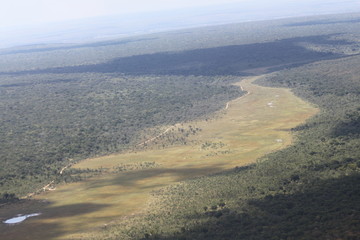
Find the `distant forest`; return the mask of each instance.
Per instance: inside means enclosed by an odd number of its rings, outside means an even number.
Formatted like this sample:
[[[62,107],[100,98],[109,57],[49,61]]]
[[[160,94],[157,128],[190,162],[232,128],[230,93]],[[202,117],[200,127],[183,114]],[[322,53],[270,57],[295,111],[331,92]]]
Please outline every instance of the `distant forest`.
[[[154,193],[155,200],[146,215],[133,217],[131,226],[121,221],[113,226],[103,230],[94,240],[113,236],[125,239],[257,239],[359,239],[360,231],[360,139],[360,71],[358,67],[360,62],[358,32],[354,31],[359,27],[358,21],[348,20],[344,20],[343,28],[350,32],[331,36],[334,44],[301,43],[316,51],[331,53],[334,58],[327,60],[322,60],[307,64],[279,69],[257,81],[260,85],[291,88],[295,94],[319,107],[320,113],[305,123],[291,130],[296,137],[295,143],[290,147],[262,157],[256,164],[245,167],[239,167],[229,171],[184,182]],[[308,27],[310,32],[318,22],[300,22],[291,26]],[[338,26],[333,20],[329,20],[328,28]]]
[[[60,175],[59,171],[69,163],[89,157],[130,150],[158,129],[181,122],[210,118],[229,101],[245,94],[232,84],[240,77],[272,72],[258,84],[291,88],[299,96],[319,106],[322,112],[306,123],[291,130],[298,138],[293,146],[260,159],[258,164],[188,181],[176,186],[170,186],[164,194],[159,192],[157,212],[138,217],[139,224],[127,229],[115,226],[100,233],[99,239],[116,236],[121,238],[186,239],[355,239],[360,236],[359,206],[360,138],[360,73],[358,68],[360,60],[360,14],[293,19],[237,24],[185,30],[90,44],[31,46],[0,50],[0,186],[1,202],[13,201],[53,180],[59,182],[76,181],[66,174]],[[178,210],[168,214],[175,204]]]

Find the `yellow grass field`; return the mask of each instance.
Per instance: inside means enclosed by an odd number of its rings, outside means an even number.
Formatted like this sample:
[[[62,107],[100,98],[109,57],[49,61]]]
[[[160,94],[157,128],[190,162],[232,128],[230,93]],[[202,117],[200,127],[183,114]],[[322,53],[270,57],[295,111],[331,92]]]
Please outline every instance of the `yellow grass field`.
[[[203,130],[194,135],[190,136],[187,140],[190,144],[167,147],[163,149],[157,149],[113,155],[85,160],[73,166],[75,168],[111,168],[126,164],[139,164],[145,162],[152,162],[156,163],[154,168],[143,169],[116,173],[111,172],[76,183],[58,186],[55,191],[51,191],[35,196],[32,201],[12,205],[5,209],[0,209],[0,216],[11,217],[19,213],[26,214],[36,212],[42,212],[41,216],[30,218],[21,224],[13,226],[0,225],[0,230],[5,239],[60,239],[79,238],[97,230],[115,219],[138,213],[145,207],[152,191],[183,180],[253,163],[260,157],[267,153],[283,148],[292,143],[292,138],[289,129],[298,125],[317,113],[317,109],[306,102],[294,96],[289,89],[262,87],[251,83],[260,76],[246,79],[238,83],[248,94],[230,102],[213,120],[192,122],[186,124]]]

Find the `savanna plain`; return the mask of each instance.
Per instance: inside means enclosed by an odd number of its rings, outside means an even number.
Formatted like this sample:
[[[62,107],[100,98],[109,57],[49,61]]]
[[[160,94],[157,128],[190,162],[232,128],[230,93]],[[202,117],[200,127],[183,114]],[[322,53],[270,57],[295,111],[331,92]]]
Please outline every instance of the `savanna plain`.
[[[19,224],[11,225],[0,223],[0,239],[358,239],[360,235],[359,183],[360,159],[359,145],[360,127],[360,73],[358,68],[360,48],[360,15],[355,13],[236,24],[183,30],[90,44],[62,44],[0,50],[0,63],[1,152],[0,189],[2,193],[0,216],[2,222],[19,214],[42,213]]]

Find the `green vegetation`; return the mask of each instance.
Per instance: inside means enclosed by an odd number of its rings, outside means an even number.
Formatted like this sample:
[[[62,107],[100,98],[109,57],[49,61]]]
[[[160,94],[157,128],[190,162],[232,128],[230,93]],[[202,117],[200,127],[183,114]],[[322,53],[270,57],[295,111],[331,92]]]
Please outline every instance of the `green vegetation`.
[[[0,129],[2,135],[0,149],[1,166],[0,171],[0,192],[9,192],[19,194],[23,194],[39,187],[50,180],[66,165],[73,161],[91,156],[102,155],[128,149],[140,142],[148,135],[146,130],[161,125],[170,125],[203,117],[223,107],[226,102],[241,95],[240,90],[236,87],[229,85],[233,80],[229,77],[218,78],[165,76],[157,77],[118,77],[96,74],[73,74],[65,75],[51,74],[37,75],[13,77],[15,76],[1,76],[3,82],[13,82],[0,85],[1,118]]]
[[[295,144],[283,150],[269,154],[258,160],[258,163],[247,167],[237,168],[227,172],[180,183],[154,193],[155,202],[144,217],[137,217],[107,229],[101,236],[115,236],[125,239],[252,239],[359,239],[360,211],[358,203],[360,199],[360,132],[359,117],[360,93],[359,68],[360,56],[353,56],[337,60],[325,61],[287,70],[280,71],[258,81],[261,84],[272,86],[292,87],[295,93],[319,106],[322,111],[306,123],[291,130],[298,137]]]
[[[58,205],[30,200],[4,206],[14,211],[20,206],[28,204],[47,211],[43,220],[29,224],[28,228],[40,225],[44,229],[54,229],[49,236],[58,237],[65,234],[48,216],[58,216],[66,221],[75,215],[87,214],[88,218],[95,218],[98,210],[104,213],[100,218],[120,218],[124,212],[138,210],[137,202],[151,192],[152,198],[148,207],[138,214],[117,220],[83,238],[107,239],[358,239],[360,235],[360,191],[360,71],[358,67],[360,60],[360,31],[359,14],[315,17],[311,19],[295,19],[232,25],[166,33],[125,40],[83,45],[31,47],[1,51],[0,67],[0,203],[17,202],[18,198],[51,183],[86,181],[60,186],[63,190],[47,195],[50,199],[63,199]],[[225,107],[227,102],[244,94],[234,83],[241,77],[258,75],[269,72],[257,82],[266,86],[291,88],[295,94],[319,107],[320,113],[302,125],[289,129],[277,128],[278,135],[287,130],[296,136],[294,144],[282,150],[270,153],[274,148],[261,150],[267,154],[250,166],[240,166],[224,172],[225,167],[248,155],[238,156],[226,139],[201,140],[203,126],[176,126],[166,134],[160,134],[167,128],[175,124],[214,117],[213,113]],[[66,168],[88,157],[96,157],[122,151],[128,159],[108,168],[97,166],[89,169]],[[241,140],[248,141],[244,149],[279,139],[268,133],[274,128],[244,133]],[[185,165],[192,161],[184,152],[199,151],[206,161],[200,168],[193,169]],[[274,104],[255,97],[254,102],[267,108],[256,113],[264,120]],[[250,121],[244,124],[248,131],[252,131],[259,119],[253,119],[251,106],[246,106]],[[131,156],[148,155],[159,160],[141,158],[131,163]],[[81,226],[81,231],[97,224],[96,220]],[[181,182],[177,181],[209,173],[213,174]],[[140,186],[142,193],[134,192],[133,181]],[[76,219],[69,223],[74,231],[79,224]],[[125,200],[119,195],[122,191],[131,193]],[[149,139],[160,135],[152,145],[145,142]],[[231,117],[237,124],[243,116]],[[165,182],[179,183],[163,188]],[[230,160],[219,167],[221,158]],[[120,204],[130,204],[128,209],[121,209]],[[167,150],[166,161],[159,156]],[[90,203],[82,201],[89,196],[93,197]],[[265,123],[269,126],[277,126],[278,122]],[[250,139],[264,139],[256,143]],[[228,130],[225,135],[233,137]],[[144,176],[137,175],[142,171]]]
[[[343,53],[323,50],[324,45],[331,49],[333,45],[356,52],[359,48],[353,41],[335,40],[333,34],[339,31],[339,25],[331,28],[320,25],[313,28],[320,31],[315,35],[299,28],[284,26],[288,21],[241,24],[192,30],[190,35],[188,31],[181,31],[123,40],[81,45],[66,45],[25,47],[1,51],[0,66],[0,131],[2,135],[0,147],[0,193],[9,192],[20,196],[39,188],[56,178],[57,183],[64,180],[57,173],[71,162],[94,156],[104,155],[129,149],[163,126],[207,117],[224,106],[226,102],[243,94],[238,88],[231,85],[238,76],[250,75],[259,68],[266,72],[275,68],[341,57]],[[353,37],[345,34],[336,37],[348,39]],[[174,143],[185,142],[185,139],[173,139]],[[321,51],[314,51],[315,46],[322,46]],[[248,38],[237,36],[253,36]],[[273,28],[271,33],[266,30]]]
[[[316,108],[294,96],[288,89],[263,87],[250,83],[259,77],[249,77],[241,82],[241,87],[249,93],[226,104],[226,108],[218,113],[214,119],[190,122],[188,126],[184,124],[176,124],[163,130],[162,134],[156,133],[157,138],[146,144],[146,150],[128,152],[87,159],[71,166],[61,173],[67,182],[82,179],[83,181],[45,187],[49,190],[45,193],[43,188],[30,200],[19,203],[24,212],[30,212],[39,211],[45,213],[31,223],[26,222],[13,228],[0,228],[4,236],[13,240],[23,238],[23,233],[28,229],[33,230],[27,236],[36,239],[45,239],[50,238],[52,232],[63,231],[57,235],[61,239],[88,238],[91,233],[96,233],[97,227],[119,218],[141,211],[147,205],[151,192],[156,191],[171,184],[175,184],[182,180],[211,174],[241,165],[245,165],[256,162],[257,158],[267,153],[291,144],[291,136],[289,131],[278,130],[295,127],[317,112]],[[177,135],[186,142],[179,141],[177,145],[168,146],[164,148],[157,145],[173,139]],[[11,216],[19,209],[12,210],[11,205],[6,208],[0,209],[0,215]],[[36,202],[44,203],[42,209],[38,211]],[[271,100],[273,104],[271,108],[267,105]],[[74,206],[78,206],[79,210],[74,211]],[[61,214],[56,210],[62,208]],[[65,220],[62,216],[67,216]]]
[[[3,193],[0,199],[0,204],[12,202],[15,202],[19,200],[15,195],[14,193],[8,194],[10,193]]]

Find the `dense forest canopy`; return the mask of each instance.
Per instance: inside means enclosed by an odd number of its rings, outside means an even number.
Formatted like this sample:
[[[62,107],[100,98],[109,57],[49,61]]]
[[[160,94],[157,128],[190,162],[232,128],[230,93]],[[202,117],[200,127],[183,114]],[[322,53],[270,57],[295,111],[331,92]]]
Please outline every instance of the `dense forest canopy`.
[[[89,44],[43,45],[0,50],[0,180],[1,202],[8,202],[35,190],[51,181],[61,182],[80,180],[59,172],[72,161],[78,161],[88,157],[130,150],[163,127],[192,120],[213,117],[215,112],[223,108],[227,102],[245,94],[233,84],[239,77],[270,73],[257,83],[264,85],[291,88],[297,95],[320,107],[320,113],[306,123],[291,130],[297,138],[293,146],[266,156],[254,165],[188,181],[159,192],[153,213],[133,218],[140,223],[129,228],[114,226],[101,232],[99,238],[118,236],[122,239],[130,238],[177,239],[308,239],[330,238],[355,239],[359,236],[359,219],[360,123],[360,69],[360,14],[341,15],[247,23],[185,30]]]

